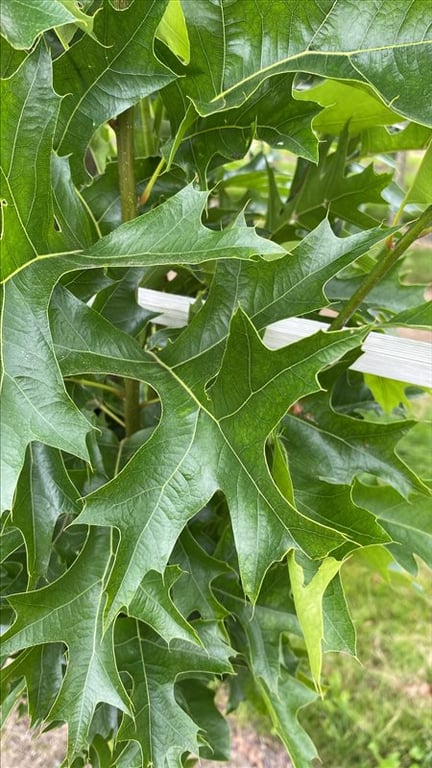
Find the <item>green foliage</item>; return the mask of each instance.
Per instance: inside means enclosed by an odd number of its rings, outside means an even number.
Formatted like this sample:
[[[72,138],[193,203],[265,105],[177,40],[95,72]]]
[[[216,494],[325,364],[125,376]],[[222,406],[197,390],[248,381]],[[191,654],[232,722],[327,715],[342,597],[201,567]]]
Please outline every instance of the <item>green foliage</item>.
[[[391,563],[415,574],[418,556],[432,567],[430,479],[419,477],[398,444],[413,427],[409,388],[348,372],[373,324],[428,328],[431,318],[420,287],[405,285],[400,261],[358,301],[349,328],[322,331],[273,352],[263,342],[264,329],[278,320],[341,309],[412,219],[428,218],[430,148],[408,192],[363,158],[371,145],[386,151],[426,147],[432,125],[428,93],[432,58],[422,0],[414,0],[409,10],[388,0],[353,8],[347,0],[252,0],[126,0],[88,2],[5,0],[2,18],[2,414],[2,608],[4,673],[1,691],[5,714],[24,696],[33,725],[68,723],[67,766],[180,768],[198,756],[221,761],[229,756],[229,730],[213,699],[218,682],[225,680],[231,709],[254,689],[296,768],[310,767],[317,751],[297,715],[322,690],[321,669],[327,650],[356,654],[356,639],[343,587],[343,564],[357,552],[383,572]],[[161,328],[137,300],[139,286],[187,295],[194,301],[186,328]],[[135,129],[135,157],[129,164],[116,155],[117,142],[131,141]],[[137,217],[125,213],[124,188],[133,192]],[[400,143],[386,140],[404,119],[409,121]],[[118,116],[133,108],[131,128]],[[397,226],[383,225],[398,211]]]
[[[430,706],[430,675],[428,671],[430,596],[428,586],[431,574],[423,568],[413,584],[401,584],[396,571],[388,572],[385,579],[355,558],[343,568],[348,599],[358,631],[358,657],[362,664],[357,664],[343,654],[336,657],[329,655],[325,662],[323,680],[328,692],[323,700],[316,702],[302,713],[302,721],[312,733],[316,734],[317,745],[324,768],[339,766],[358,768],[429,768],[432,764],[432,714]]]

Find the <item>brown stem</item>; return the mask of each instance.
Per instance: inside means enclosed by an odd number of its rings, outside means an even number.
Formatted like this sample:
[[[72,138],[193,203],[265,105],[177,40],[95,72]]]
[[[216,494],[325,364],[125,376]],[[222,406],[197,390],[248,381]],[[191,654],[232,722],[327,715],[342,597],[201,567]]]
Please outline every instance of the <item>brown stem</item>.
[[[134,108],[130,107],[118,116],[116,124],[119,182],[122,216],[122,222],[130,221],[137,216],[137,209],[136,188],[134,170]],[[141,427],[140,415],[140,381],[125,378],[125,426],[126,436],[130,436]],[[121,0],[117,0],[118,7],[126,7],[120,4]]]

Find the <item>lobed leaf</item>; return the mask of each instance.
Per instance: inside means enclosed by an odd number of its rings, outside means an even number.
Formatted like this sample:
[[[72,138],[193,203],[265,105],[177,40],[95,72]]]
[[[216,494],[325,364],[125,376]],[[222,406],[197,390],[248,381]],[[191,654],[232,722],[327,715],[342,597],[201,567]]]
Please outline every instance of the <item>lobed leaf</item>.
[[[30,49],[37,36],[53,27],[59,27],[66,24],[75,23],[90,35],[93,27],[93,18],[80,11],[79,7],[72,0],[38,0],[37,4],[29,0],[4,0],[1,17],[1,32],[11,45],[19,49]]]
[[[89,535],[86,545],[75,562],[67,572],[56,581],[38,590],[13,596],[9,600],[16,613],[16,621],[3,637],[3,653],[8,655],[25,648],[41,645],[47,642],[66,643],[69,653],[67,670],[58,695],[47,716],[48,720],[64,720],[68,723],[69,758],[80,752],[87,742],[87,736],[92,716],[99,702],[106,702],[125,712],[129,712],[129,701],[117,671],[114,655],[112,631],[102,634],[102,616],[104,601],[104,581],[111,554],[110,533],[103,529],[94,529]]]

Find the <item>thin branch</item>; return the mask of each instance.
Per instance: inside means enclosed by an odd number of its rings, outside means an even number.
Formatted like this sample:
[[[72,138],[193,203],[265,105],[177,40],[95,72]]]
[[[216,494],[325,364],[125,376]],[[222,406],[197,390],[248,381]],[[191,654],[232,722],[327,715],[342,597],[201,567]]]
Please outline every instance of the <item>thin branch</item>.
[[[423,213],[418,219],[414,221],[392,250],[388,250],[386,246],[381,252],[375,265],[362,283],[330,326],[330,330],[339,330],[346,324],[364,300],[368,294],[384,277],[404,252],[421,236],[425,233],[432,224],[432,204]]]

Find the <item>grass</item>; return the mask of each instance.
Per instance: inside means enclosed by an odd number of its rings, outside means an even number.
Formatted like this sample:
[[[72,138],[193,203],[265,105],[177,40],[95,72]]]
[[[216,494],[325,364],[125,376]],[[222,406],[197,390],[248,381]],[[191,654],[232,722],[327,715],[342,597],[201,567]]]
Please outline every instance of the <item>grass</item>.
[[[430,572],[422,566],[415,582],[387,581],[353,558],[344,566],[343,577],[347,598],[357,630],[359,664],[353,658],[330,654],[325,659],[323,676],[329,688],[325,699],[317,702],[301,715],[302,722],[313,736],[321,758],[323,768],[432,768],[432,596]],[[426,395],[413,403],[417,418],[423,419],[399,443],[398,452],[425,481],[431,478],[432,432],[432,398]]]
[[[422,241],[418,241],[407,253],[402,269],[403,281],[410,284],[427,284],[432,283],[432,248],[427,245],[422,245]]]
[[[320,755],[322,768],[432,768],[432,583],[430,571],[420,563],[419,574],[414,582],[398,573],[386,580],[354,557],[344,565],[343,580],[346,594],[358,636],[357,660],[341,654],[327,654],[324,660],[323,681],[327,691],[323,700],[318,700],[300,713],[300,720],[313,739]],[[422,419],[399,443],[398,452],[423,479],[431,481],[432,431],[432,397],[426,395],[413,401],[413,416]],[[242,704],[236,716],[240,723],[249,723],[260,733],[268,732],[271,725],[257,705]]]
[[[354,561],[345,565],[344,581],[348,599],[358,631],[358,654],[361,664],[351,658],[332,654],[327,656],[324,667],[324,678],[329,687],[325,699],[316,703],[301,715],[302,722],[314,737],[324,768],[432,768],[432,672],[431,668],[432,634],[430,619],[432,602],[423,589],[427,583],[426,571],[421,570],[419,583],[393,586]]]

